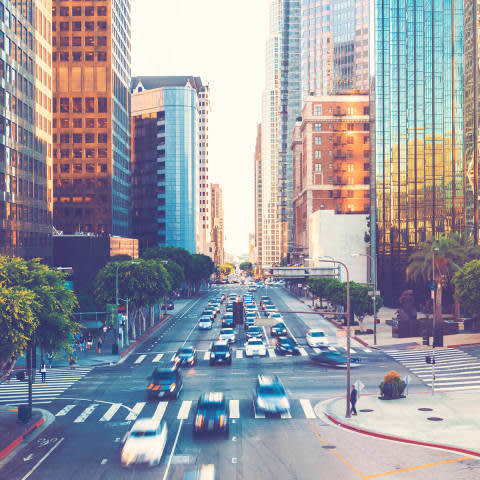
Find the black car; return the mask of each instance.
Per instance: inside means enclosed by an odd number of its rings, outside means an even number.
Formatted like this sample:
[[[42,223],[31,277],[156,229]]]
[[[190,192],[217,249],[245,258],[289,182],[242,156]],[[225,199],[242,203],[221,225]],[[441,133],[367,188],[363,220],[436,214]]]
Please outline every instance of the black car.
[[[347,356],[345,351],[345,353],[333,350],[329,350],[328,348],[321,348],[318,353],[314,353],[310,354],[310,359],[314,362],[325,366],[342,368],[346,368],[347,364]],[[351,356],[350,360],[352,364],[360,364],[360,358]]]
[[[184,346],[179,349],[176,353],[173,362],[174,360],[175,365],[182,366],[192,366],[196,363],[197,357],[197,353],[195,348],[191,346]]]
[[[193,426],[193,433],[197,434],[201,432],[221,432],[228,436],[229,432],[229,405],[223,393],[215,392],[209,392],[201,395],[197,403],[196,411]]]
[[[276,352],[281,355],[299,355],[300,353],[295,341],[289,337],[281,337],[277,339],[275,349]]]
[[[287,330],[285,325],[282,321],[270,327],[270,333],[272,337],[277,337],[285,335],[287,335]]]
[[[165,310],[165,307],[168,310],[173,310],[174,308],[174,302],[172,300],[168,300],[166,304],[164,303],[162,304],[161,309],[164,310]]]
[[[222,320],[222,327],[228,327],[232,328],[234,325],[234,323],[233,316],[224,316],[224,318]]]
[[[151,376],[147,377],[149,384],[147,388],[147,395],[148,399],[154,399],[170,397],[171,398],[178,398],[183,387],[182,377],[176,366],[168,368],[155,369]]]
[[[232,363],[232,355],[230,346],[227,340],[218,340],[213,342],[210,350],[210,365],[214,365],[216,363],[221,363],[231,365]]]

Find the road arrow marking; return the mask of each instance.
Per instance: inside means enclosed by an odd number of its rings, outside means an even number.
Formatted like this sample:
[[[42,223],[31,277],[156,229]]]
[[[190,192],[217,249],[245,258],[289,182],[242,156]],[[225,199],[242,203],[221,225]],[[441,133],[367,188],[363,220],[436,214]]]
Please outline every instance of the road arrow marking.
[[[23,458],[23,460],[24,462],[28,461],[32,459],[33,455],[31,452],[28,456]]]

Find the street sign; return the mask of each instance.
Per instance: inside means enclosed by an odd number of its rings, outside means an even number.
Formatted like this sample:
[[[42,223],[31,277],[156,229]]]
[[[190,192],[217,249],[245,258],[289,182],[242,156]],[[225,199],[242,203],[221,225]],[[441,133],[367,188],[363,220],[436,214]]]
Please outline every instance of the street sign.
[[[365,388],[365,386],[361,380],[358,380],[356,383],[357,390],[360,392]]]

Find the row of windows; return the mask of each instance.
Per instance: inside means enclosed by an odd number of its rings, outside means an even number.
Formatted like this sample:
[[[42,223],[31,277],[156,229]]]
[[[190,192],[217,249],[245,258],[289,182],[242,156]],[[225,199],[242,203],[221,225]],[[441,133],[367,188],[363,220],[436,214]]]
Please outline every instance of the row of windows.
[[[16,142],[26,147],[33,148],[37,151],[42,152],[44,150],[36,137],[35,140],[35,147],[34,144],[34,138],[32,132],[29,131],[18,125],[14,122],[6,118],[1,117],[4,125],[4,134],[7,139],[13,142]]]
[[[60,97],[58,101],[60,113],[70,113],[71,110],[74,113],[82,113],[84,108],[85,113],[107,113],[107,97],[97,97],[97,110],[95,111],[95,97],[87,97],[84,99],[77,97],[72,98],[68,97]],[[53,98],[53,113],[57,113],[57,98]]]
[[[5,106],[7,112],[10,112],[27,121],[33,124],[33,109],[13,95],[7,92],[0,88],[0,99]],[[5,128],[5,121],[4,117],[0,116],[0,132],[3,132]]]
[[[17,91],[17,92],[21,92],[27,96],[28,98],[33,99],[34,91],[33,83],[16,71],[12,66],[0,59],[0,78],[5,78],[6,82],[11,84]]]
[[[2,31],[0,31],[0,49],[5,50],[6,54],[16,61],[19,65],[23,65],[28,72],[33,75],[34,71],[34,63],[32,58],[24,51],[18,46]]]
[[[70,52],[53,52],[53,62],[60,58],[60,61],[70,61],[70,57],[74,62],[81,62],[84,60],[90,62],[95,61],[95,52],[71,52],[71,58],[70,56]],[[96,51],[96,60],[99,62],[107,62],[107,52],[101,51]]]
[[[31,33],[27,31],[26,27],[22,25],[19,19],[16,18],[8,9],[4,7],[3,2],[0,2],[0,21],[5,22],[6,26],[9,28],[24,41],[29,48],[33,50],[33,37]]]
[[[45,247],[51,243],[51,235],[44,233],[16,230],[0,230],[0,248],[32,247]]]
[[[0,145],[0,164],[4,165],[5,164],[30,174],[34,174],[35,178],[46,178],[46,166],[45,164],[30,156],[23,154],[1,144]]]
[[[86,129],[87,128],[107,128],[108,124],[108,118],[84,118],[71,118],[53,118],[53,127],[55,128],[59,127],[60,128],[83,128],[84,125]]]
[[[47,200],[47,189],[45,185],[40,185],[31,181],[13,176],[4,174],[3,172],[0,172],[0,191],[9,192],[12,194],[34,199],[39,200]]]
[[[107,21],[98,21],[95,30],[95,22],[91,21],[86,21],[88,22],[83,22],[84,27],[83,31],[107,31]],[[70,31],[70,24],[71,26],[71,30],[77,32],[82,30],[82,22],[78,21],[69,23],[70,22],[59,22],[59,30],[63,32]],[[52,31],[55,32],[57,31],[57,26],[56,22],[53,22],[52,27]]]
[[[84,165],[81,163],[69,164],[71,163],[62,163],[58,165],[56,164],[53,165],[53,169],[54,173],[60,172],[61,173],[72,173],[76,174],[89,173],[107,173],[107,163],[100,163],[96,164],[90,163]],[[83,169],[85,165],[85,170]]]
[[[58,135],[53,133],[53,144],[57,143],[57,138],[59,141],[61,146],[71,143],[77,144],[84,143],[95,143],[95,133],[85,133],[84,135],[80,133],[74,133],[70,135],[69,133],[62,133]],[[97,133],[97,143],[107,143],[108,139],[108,133]]]
[[[0,218],[12,221],[17,221],[30,222],[36,225],[41,224],[47,224],[50,216],[48,211],[45,209],[29,206],[11,202],[0,201]]]
[[[85,6],[83,11],[85,16],[95,16],[95,6]],[[71,16],[82,16],[82,6],[72,6],[71,9]],[[59,16],[70,16],[70,7],[66,6],[61,6],[58,11]],[[96,6],[96,12],[97,16],[107,16],[107,6]],[[52,5],[52,16],[57,16],[57,7]]]
[[[71,189],[72,187],[76,187],[90,189],[94,191],[102,191],[106,189],[108,185],[107,179],[103,178],[90,178],[78,179],[64,178],[58,179],[58,178],[54,180],[54,188],[62,188]]]
[[[74,158],[107,158],[107,148],[97,148],[99,149],[92,148],[88,148],[84,149],[80,148],[75,148],[71,150],[68,148],[64,148],[56,149],[56,147],[53,151],[53,158],[71,158],[72,154]]]

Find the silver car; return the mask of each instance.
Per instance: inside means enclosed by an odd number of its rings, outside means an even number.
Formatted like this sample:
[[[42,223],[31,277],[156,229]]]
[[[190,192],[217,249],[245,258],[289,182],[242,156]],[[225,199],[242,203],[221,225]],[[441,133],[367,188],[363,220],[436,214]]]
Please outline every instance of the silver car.
[[[235,343],[236,339],[236,337],[235,332],[233,328],[221,328],[220,332],[219,339],[223,340],[227,340],[228,344]]]

